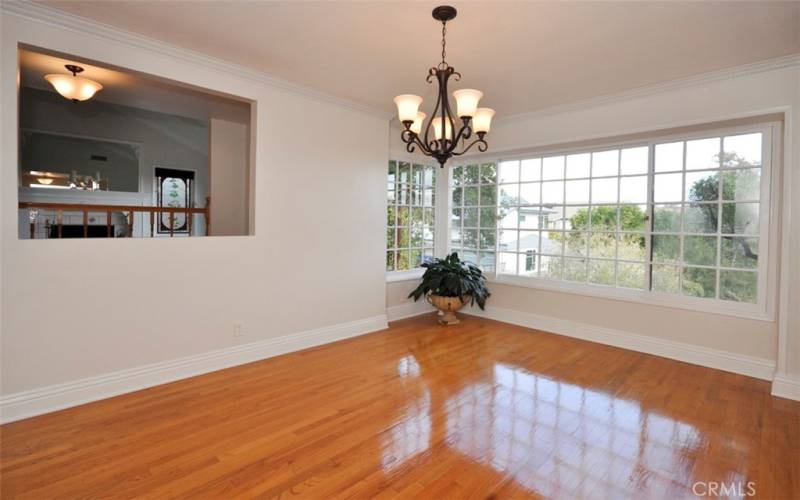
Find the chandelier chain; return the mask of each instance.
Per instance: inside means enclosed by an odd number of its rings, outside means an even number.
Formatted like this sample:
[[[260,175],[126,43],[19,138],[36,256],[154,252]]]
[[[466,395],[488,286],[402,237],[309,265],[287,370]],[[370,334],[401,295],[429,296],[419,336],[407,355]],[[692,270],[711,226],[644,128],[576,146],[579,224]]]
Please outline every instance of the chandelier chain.
[[[446,56],[446,21],[443,21],[442,24],[443,25],[442,30],[442,64],[446,66],[446,60],[445,62]]]

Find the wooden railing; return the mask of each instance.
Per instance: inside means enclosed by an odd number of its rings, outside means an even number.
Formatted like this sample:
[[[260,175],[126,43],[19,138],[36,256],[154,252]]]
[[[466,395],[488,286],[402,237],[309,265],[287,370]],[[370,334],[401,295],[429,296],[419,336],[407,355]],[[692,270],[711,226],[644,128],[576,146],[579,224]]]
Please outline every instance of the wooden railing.
[[[89,213],[106,213],[106,219],[107,237],[115,237],[112,233],[112,214],[116,212],[127,212],[128,237],[133,237],[134,216],[136,212],[149,214],[150,232],[150,237],[153,237],[156,223],[160,223],[161,214],[169,214],[169,237],[174,236],[174,223],[176,214],[186,214],[188,236],[192,236],[194,214],[201,214],[205,219],[205,235],[209,236],[211,223],[210,214],[210,198],[207,198],[205,208],[183,207],[165,207],[130,205],[81,204],[39,202],[19,202],[19,209],[55,211],[57,238],[62,238],[63,212],[83,212],[83,237],[88,238]],[[30,221],[30,238],[35,239],[35,221],[33,216]],[[159,220],[155,221],[158,215]]]

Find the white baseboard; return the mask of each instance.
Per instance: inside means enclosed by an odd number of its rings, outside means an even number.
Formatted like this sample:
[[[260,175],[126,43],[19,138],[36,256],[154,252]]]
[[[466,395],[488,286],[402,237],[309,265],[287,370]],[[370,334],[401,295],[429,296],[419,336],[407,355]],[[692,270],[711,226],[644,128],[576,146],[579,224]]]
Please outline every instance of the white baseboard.
[[[389,321],[393,321],[428,313],[432,313],[436,309],[424,300],[418,300],[420,301],[410,302],[394,306],[387,307],[386,312]]]
[[[766,380],[773,380],[775,363],[771,360],[722,351],[684,343],[666,340],[552,317],[502,308],[487,306],[485,311],[475,308],[463,309],[462,313],[483,317],[530,328],[604,344],[649,354]]]
[[[771,394],[774,396],[800,401],[800,378],[793,377],[789,377],[785,375],[776,375],[773,381]]]
[[[384,314],[373,317],[288,335],[280,337],[124,370],[102,375],[7,395],[0,398],[0,423],[6,423],[83,404],[142,389],[242,364],[256,361],[315,346],[337,341],[387,328],[387,319]]]

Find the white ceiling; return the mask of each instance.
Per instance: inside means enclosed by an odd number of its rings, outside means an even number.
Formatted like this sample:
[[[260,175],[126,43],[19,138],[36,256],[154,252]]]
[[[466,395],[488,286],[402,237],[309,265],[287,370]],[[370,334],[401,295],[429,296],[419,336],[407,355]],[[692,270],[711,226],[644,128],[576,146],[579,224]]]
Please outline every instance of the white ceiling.
[[[241,101],[200,91],[156,78],[103,66],[82,59],[19,49],[20,81],[21,86],[55,92],[52,86],[44,79],[44,75],[52,73],[69,74],[64,65],[69,64],[76,64],[84,68],[83,76],[101,83],[105,87],[92,99],[100,101],[123,105],[207,121],[211,117],[242,123],[249,124],[249,104]]]
[[[800,52],[800,2],[457,2],[458,16],[448,27],[448,61],[464,75],[458,86],[482,89],[486,94],[481,104],[496,108],[499,116],[528,112],[651,84]],[[430,16],[431,9],[441,2],[322,2],[166,1],[47,1],[47,5],[243,65],[305,86],[386,111],[393,110],[392,97],[401,93],[419,93],[431,107],[432,87],[424,82],[428,67],[436,64],[440,56],[440,26]]]

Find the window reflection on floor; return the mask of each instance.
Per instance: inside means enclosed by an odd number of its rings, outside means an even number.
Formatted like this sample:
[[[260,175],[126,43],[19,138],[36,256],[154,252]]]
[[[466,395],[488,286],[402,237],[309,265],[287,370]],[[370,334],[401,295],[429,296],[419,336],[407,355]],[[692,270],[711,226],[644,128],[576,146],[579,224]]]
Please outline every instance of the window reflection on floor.
[[[418,363],[414,355],[407,355],[400,359],[397,364],[397,368],[398,374],[402,377],[416,377],[420,375],[420,368]]]
[[[510,365],[498,364],[494,367],[493,384],[479,383],[466,387],[446,403],[448,435],[454,449],[501,472],[511,474],[520,485],[543,496],[581,497],[630,495],[637,492],[666,494],[684,492],[690,487],[690,472],[674,474],[683,467],[692,467],[680,459],[703,445],[699,434],[693,426],[642,410],[638,403],[534,374]],[[618,485],[630,484],[630,489],[624,491]],[[685,482],[677,483],[673,477],[685,478]]]
[[[401,466],[414,457],[429,449],[431,438],[431,396],[429,390],[419,383],[420,367],[416,357],[412,354],[400,358],[397,362],[397,373],[404,385],[408,382],[404,390],[421,393],[416,399],[409,398],[412,402],[399,409],[399,417],[395,420],[395,424],[381,436],[383,457],[382,462],[383,469],[388,472]]]
[[[387,472],[403,465],[412,458],[429,449],[431,438],[431,397],[429,392],[426,388],[421,396],[414,401],[401,409],[399,421],[391,429],[382,435],[383,469]]]

